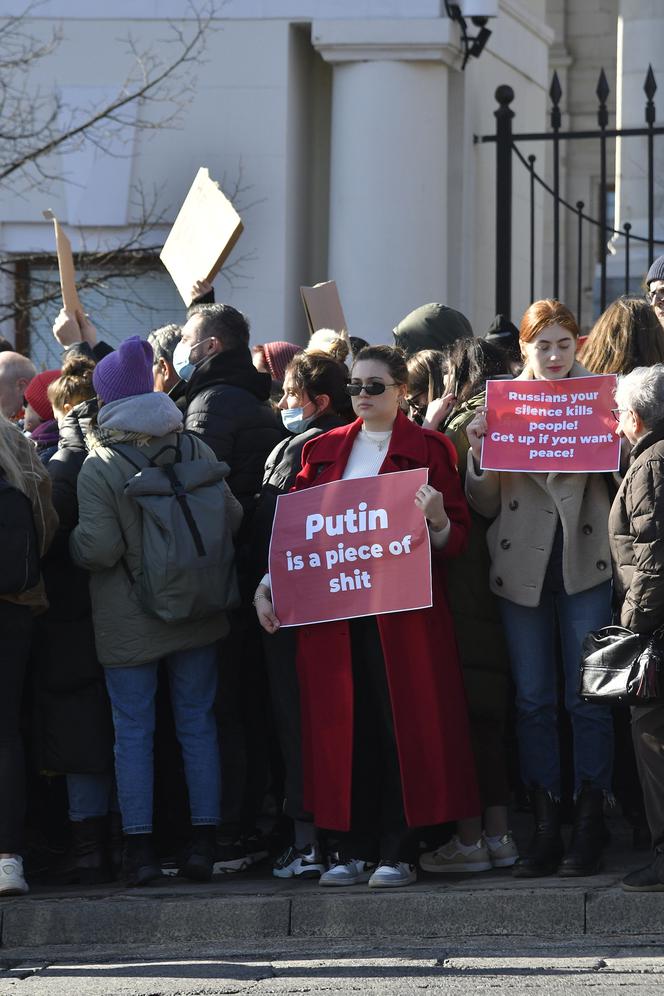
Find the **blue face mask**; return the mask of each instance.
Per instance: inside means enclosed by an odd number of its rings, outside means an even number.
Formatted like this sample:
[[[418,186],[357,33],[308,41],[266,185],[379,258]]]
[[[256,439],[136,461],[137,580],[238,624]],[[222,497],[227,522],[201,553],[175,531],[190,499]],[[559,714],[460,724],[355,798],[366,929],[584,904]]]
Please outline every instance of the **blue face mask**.
[[[189,381],[197,366],[190,361],[190,356],[194,347],[192,347],[180,340],[177,344],[173,352],[172,363],[176,373],[183,381]]]
[[[290,432],[294,434],[298,434],[306,430],[316,416],[316,411],[309,417],[303,417],[304,407],[300,407],[285,409],[281,410],[282,421],[285,428]]]

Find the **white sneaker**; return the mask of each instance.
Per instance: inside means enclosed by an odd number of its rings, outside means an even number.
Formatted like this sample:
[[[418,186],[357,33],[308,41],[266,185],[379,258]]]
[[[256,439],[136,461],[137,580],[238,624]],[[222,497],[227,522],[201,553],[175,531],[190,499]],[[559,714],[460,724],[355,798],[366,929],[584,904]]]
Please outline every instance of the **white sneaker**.
[[[300,878],[304,879],[317,878],[327,871],[318,845],[314,844],[306,851],[299,850],[292,846],[286,849],[275,862],[272,869],[272,876],[279,878]]]
[[[450,841],[433,851],[424,853],[420,857],[420,866],[424,871],[440,874],[481,872],[491,870],[493,866],[487,845],[483,837],[474,844],[470,850],[467,848],[461,849],[459,838],[455,835]]]
[[[347,861],[335,861],[331,866],[319,879],[319,886],[348,886],[368,882],[375,867],[372,863],[357,859],[351,859]]]
[[[387,888],[407,886],[416,882],[417,878],[416,866],[403,862],[380,862],[377,869],[370,878],[368,884],[370,888]]]
[[[499,840],[497,844],[492,844],[489,840],[485,838],[492,867],[497,868],[511,867],[515,864],[519,857],[519,853],[511,831],[508,830]]]
[[[0,896],[25,894],[29,892],[29,887],[25,879],[23,871],[23,864],[22,857],[0,858]]]

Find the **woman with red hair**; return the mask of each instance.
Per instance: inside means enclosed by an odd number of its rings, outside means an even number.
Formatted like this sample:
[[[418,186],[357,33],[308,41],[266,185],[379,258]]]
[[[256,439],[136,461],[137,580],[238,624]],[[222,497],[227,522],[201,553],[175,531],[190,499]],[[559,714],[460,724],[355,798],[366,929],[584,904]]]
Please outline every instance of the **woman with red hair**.
[[[603,819],[603,800],[611,791],[613,748],[612,718],[608,708],[584,702],[578,694],[580,647],[587,632],[610,623],[611,563],[608,536],[609,491],[604,475],[584,473],[509,473],[480,470],[481,442],[488,429],[485,410],[480,411],[466,429],[473,457],[467,463],[466,490],[469,502],[481,515],[494,520],[487,534],[491,560],[490,585],[499,600],[516,689],[517,729],[523,782],[532,794],[536,826],[530,847],[513,868],[516,877],[533,877],[558,872],[565,877],[597,873],[607,837]],[[525,365],[519,380],[557,381],[589,374],[575,359],[579,327],[570,311],[557,300],[540,300],[529,306],[520,324],[520,346]],[[559,645],[564,675],[564,702],[573,730],[575,814],[571,843],[564,859],[560,825],[560,753],[557,718],[558,700],[557,649]]]

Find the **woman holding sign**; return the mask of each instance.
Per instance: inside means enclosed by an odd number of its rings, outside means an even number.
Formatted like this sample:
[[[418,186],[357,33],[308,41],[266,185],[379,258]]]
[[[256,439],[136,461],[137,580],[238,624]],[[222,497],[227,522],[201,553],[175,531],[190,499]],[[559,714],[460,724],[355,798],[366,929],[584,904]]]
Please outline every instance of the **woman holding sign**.
[[[610,623],[610,558],[608,536],[609,491],[604,475],[585,473],[539,473],[482,471],[481,464],[482,439],[487,433],[486,410],[480,410],[466,428],[472,454],[467,466],[466,491],[471,506],[482,515],[495,520],[486,535],[491,557],[490,585],[499,600],[516,689],[517,725],[523,783],[532,793],[536,827],[528,852],[513,866],[516,877],[534,877],[558,872],[566,877],[597,873],[607,837],[603,819],[604,798],[611,792],[613,751],[612,713],[604,707],[584,702],[577,693],[582,640],[588,631]],[[557,300],[541,300],[529,306],[520,325],[520,343],[525,366],[518,380],[556,381],[588,374],[575,359],[578,326],[571,312]],[[555,648],[560,641],[565,682],[565,704],[573,730],[575,815],[571,843],[565,858],[560,830],[561,773],[557,718],[558,685]]]
[[[462,679],[457,658],[453,627],[446,599],[442,569],[445,558],[459,554],[468,538],[469,515],[457,473],[453,446],[443,435],[418,428],[399,410],[407,392],[408,372],[402,353],[385,345],[362,349],[354,361],[349,388],[357,420],[307,443],[295,490],[333,482],[428,467],[430,483],[419,488],[412,498],[427,520],[433,557],[433,607],[302,626],[298,629],[298,667],[301,690],[305,804],[313,813],[316,826],[333,832],[339,841],[336,859],[320,881],[323,886],[345,886],[368,881],[371,888],[409,885],[416,880],[416,849],[412,828],[478,815],[479,806]],[[266,585],[260,584],[254,598],[260,622],[269,633],[279,628]]]

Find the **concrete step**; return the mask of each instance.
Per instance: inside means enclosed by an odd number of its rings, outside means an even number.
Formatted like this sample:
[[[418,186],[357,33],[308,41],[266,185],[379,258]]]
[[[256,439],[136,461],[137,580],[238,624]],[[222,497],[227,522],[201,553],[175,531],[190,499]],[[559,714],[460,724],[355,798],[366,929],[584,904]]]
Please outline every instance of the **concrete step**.
[[[265,867],[200,885],[171,878],[145,889],[129,890],[119,885],[90,888],[72,887],[64,889],[35,888],[28,896],[0,900],[0,956],[12,950],[55,945],[157,944],[219,942],[223,940],[272,941],[289,938],[374,939],[387,936],[406,939],[488,936],[546,937],[563,940],[585,936],[664,936],[664,893],[630,894],[622,891],[619,884],[626,871],[649,862],[649,855],[611,853],[606,869],[599,875],[582,879],[518,880],[505,871],[458,876],[421,875],[419,883],[406,889],[370,890],[365,886],[324,890],[314,882],[294,882],[274,879]]]

